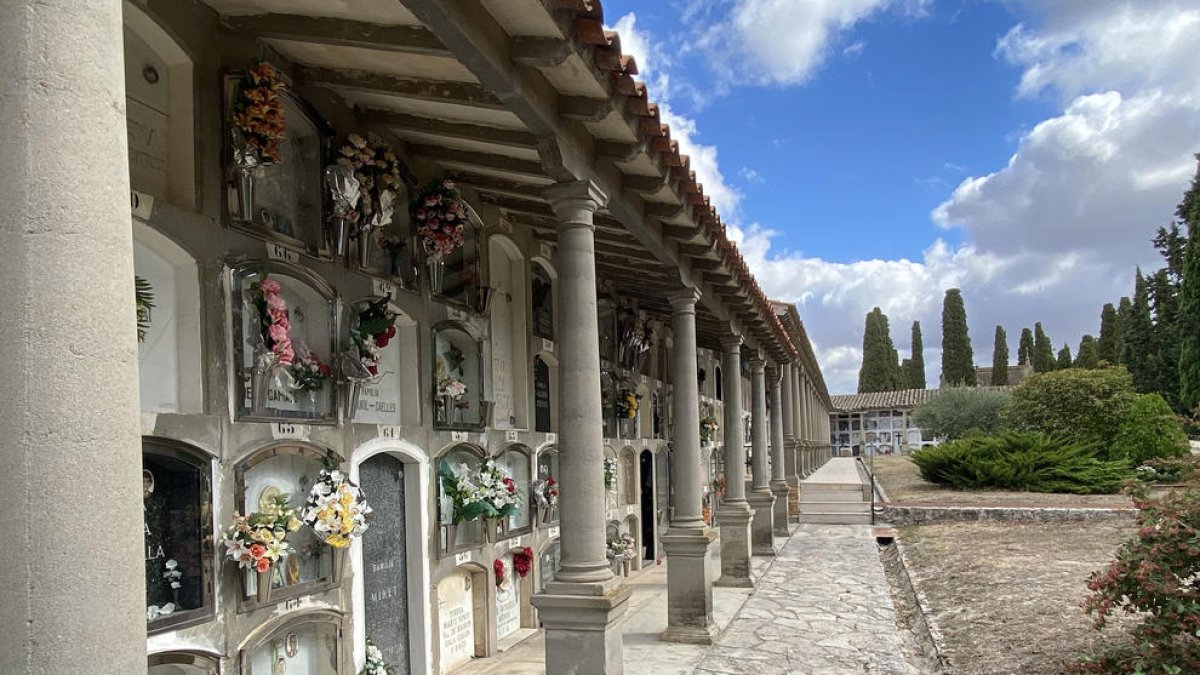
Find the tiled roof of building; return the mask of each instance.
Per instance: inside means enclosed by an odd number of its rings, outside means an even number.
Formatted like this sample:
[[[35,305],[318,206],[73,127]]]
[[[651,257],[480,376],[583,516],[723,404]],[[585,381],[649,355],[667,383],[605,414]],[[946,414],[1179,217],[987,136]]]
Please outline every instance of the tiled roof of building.
[[[831,396],[832,406],[832,412],[856,412],[877,409],[911,409],[933,398],[944,390],[936,389],[908,389],[895,391],[875,392],[860,394]],[[997,387],[976,387],[976,389],[999,390],[1010,391],[1012,386],[1001,386]]]

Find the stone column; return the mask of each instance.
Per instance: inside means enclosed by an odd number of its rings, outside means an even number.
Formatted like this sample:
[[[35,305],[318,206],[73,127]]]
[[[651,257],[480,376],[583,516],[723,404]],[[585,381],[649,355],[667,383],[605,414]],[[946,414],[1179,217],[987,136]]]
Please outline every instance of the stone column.
[[[788,523],[788,498],[790,489],[787,481],[784,432],[784,413],[786,409],[783,403],[783,371],[787,369],[785,364],[781,366],[774,365],[768,369],[766,375],[770,385],[770,426],[771,448],[771,477],[770,486],[775,498],[774,505],[773,530],[775,536],[789,536]]]
[[[751,376],[751,423],[752,445],[752,489],[747,499],[754,510],[751,532],[752,554],[775,556],[773,534],[773,507],[775,499],[769,484],[768,453],[768,437],[770,433],[766,401],[766,384],[764,372],[765,362],[757,355],[750,360]]]
[[[812,425],[813,421],[811,394],[806,375],[801,375],[799,380],[800,392],[799,398],[801,405],[802,414],[801,432],[803,441],[802,450],[802,460],[800,464],[800,472],[802,476],[811,475],[813,468],[812,464],[814,446]]]
[[[797,483],[805,477],[802,464],[803,451],[807,444],[805,415],[802,384],[803,380],[803,371],[798,361],[791,364],[792,376],[793,424],[793,435],[796,440],[795,449],[796,457],[793,468],[796,474]]]
[[[720,529],[722,575],[715,583],[720,586],[748,587],[753,585],[750,573],[750,525],[754,512],[746,499],[745,480],[745,456],[741,382],[741,357],[742,337],[732,336],[722,340],[722,368],[726,376],[724,380],[724,434],[725,493],[717,519]]]
[[[560,355],[559,384],[559,477],[564,497],[560,500],[561,542],[561,565],[552,583],[531,599],[545,628],[546,669],[551,673],[623,673],[622,635],[613,625],[626,609],[630,591],[613,576],[605,554],[606,524],[604,503],[602,419],[593,215],[607,197],[589,181],[553,185],[546,193],[558,221],[556,264],[558,275],[557,347]]]
[[[715,546],[716,532],[705,524],[702,515],[701,485],[705,480],[703,475],[699,428],[700,423],[695,316],[695,304],[699,298],[698,291],[690,289],[671,294],[673,343],[671,357],[673,384],[673,455],[671,465],[671,480],[674,492],[674,506],[670,527],[661,540],[668,559],[668,626],[662,638],[669,641],[711,644],[715,631],[712,615],[712,580],[705,560]]]
[[[0,138],[0,306],[0,380],[6,387],[0,399],[0,498],[3,582],[0,586],[0,672],[13,675],[39,673],[146,672],[145,587],[137,344],[135,333],[132,248],[121,5],[120,1],[17,0],[6,4],[0,32],[0,116],[9,123]]]

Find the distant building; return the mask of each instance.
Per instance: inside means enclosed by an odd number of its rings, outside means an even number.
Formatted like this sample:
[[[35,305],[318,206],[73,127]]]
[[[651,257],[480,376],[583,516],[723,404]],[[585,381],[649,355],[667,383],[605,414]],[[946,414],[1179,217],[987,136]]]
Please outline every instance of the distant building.
[[[894,391],[832,396],[832,410],[830,414],[831,435],[834,452],[841,456],[904,454],[919,447],[924,443],[920,429],[913,425],[910,417],[912,409],[939,394],[937,389],[910,389]]]
[[[1008,386],[1016,386],[1022,383],[1022,381],[1033,373],[1032,365],[1008,365]],[[976,367],[976,377],[978,386],[992,386],[992,367]]]

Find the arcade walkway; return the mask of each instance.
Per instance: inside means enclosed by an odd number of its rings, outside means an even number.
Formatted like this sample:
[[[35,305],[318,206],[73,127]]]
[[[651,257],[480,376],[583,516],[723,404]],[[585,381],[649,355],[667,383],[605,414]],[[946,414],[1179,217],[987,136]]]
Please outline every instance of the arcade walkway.
[[[775,539],[782,547],[776,559],[754,558],[757,589],[714,588],[714,618],[723,631],[713,647],[667,643],[657,638],[666,626],[666,565],[648,568],[630,578],[633,591],[629,610],[620,625],[623,631],[626,673],[651,673],[655,675],[720,674],[787,675],[840,675],[845,674],[914,675],[920,671],[905,664],[903,633],[896,627],[894,607],[870,527],[857,525],[801,525],[788,540]],[[454,671],[452,675],[539,675],[545,672],[541,632],[493,658],[477,660]]]

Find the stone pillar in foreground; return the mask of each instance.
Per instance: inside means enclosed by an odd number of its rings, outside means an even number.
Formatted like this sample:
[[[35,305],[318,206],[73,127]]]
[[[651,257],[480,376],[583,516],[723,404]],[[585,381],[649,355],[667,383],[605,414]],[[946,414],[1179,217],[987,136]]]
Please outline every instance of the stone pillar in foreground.
[[[662,638],[669,641],[712,644],[715,632],[712,614],[712,580],[705,560],[715,546],[716,532],[703,521],[701,486],[705,481],[702,470],[699,425],[700,421],[695,316],[695,305],[700,297],[698,291],[690,289],[671,294],[673,343],[671,357],[673,384],[673,456],[671,464],[671,481],[674,488],[674,509],[669,529],[661,539],[668,558],[668,626]]]
[[[753,585],[750,572],[750,557],[751,553],[750,526],[754,512],[746,499],[745,480],[745,456],[741,380],[741,359],[742,337],[730,336],[722,340],[722,369],[725,374],[723,396],[725,493],[717,519],[720,528],[721,568],[722,576],[715,582],[719,586],[748,587]]]
[[[787,480],[785,455],[784,424],[783,420],[784,410],[782,388],[782,372],[786,367],[785,363],[782,367],[775,365],[768,369],[766,375],[770,385],[770,392],[771,490],[775,497],[774,507],[773,528],[775,536],[789,536],[788,521],[788,506],[789,486]]]
[[[563,490],[560,504],[561,540],[561,566],[545,589],[531,599],[545,628],[546,670],[551,673],[604,673],[620,675],[623,671],[622,634],[613,625],[627,608],[630,592],[611,571],[606,555],[603,465],[604,461],[594,246],[594,213],[607,199],[590,181],[557,184],[546,191],[558,221],[556,263],[558,278],[557,346],[560,356],[559,385],[559,481]]]
[[[138,370],[123,51],[122,3],[116,0],[15,0],[6,4],[0,33],[0,114],[7,124],[0,138],[0,295],[0,378],[5,390],[0,397],[0,541],[0,609],[0,674],[146,673],[146,614]]]
[[[775,499],[769,484],[768,465],[768,447],[769,425],[766,402],[766,384],[764,372],[765,362],[756,355],[749,363],[751,371],[751,423],[752,445],[752,489],[747,498],[754,512],[751,528],[751,546],[753,555],[775,556],[773,533],[773,506]]]

